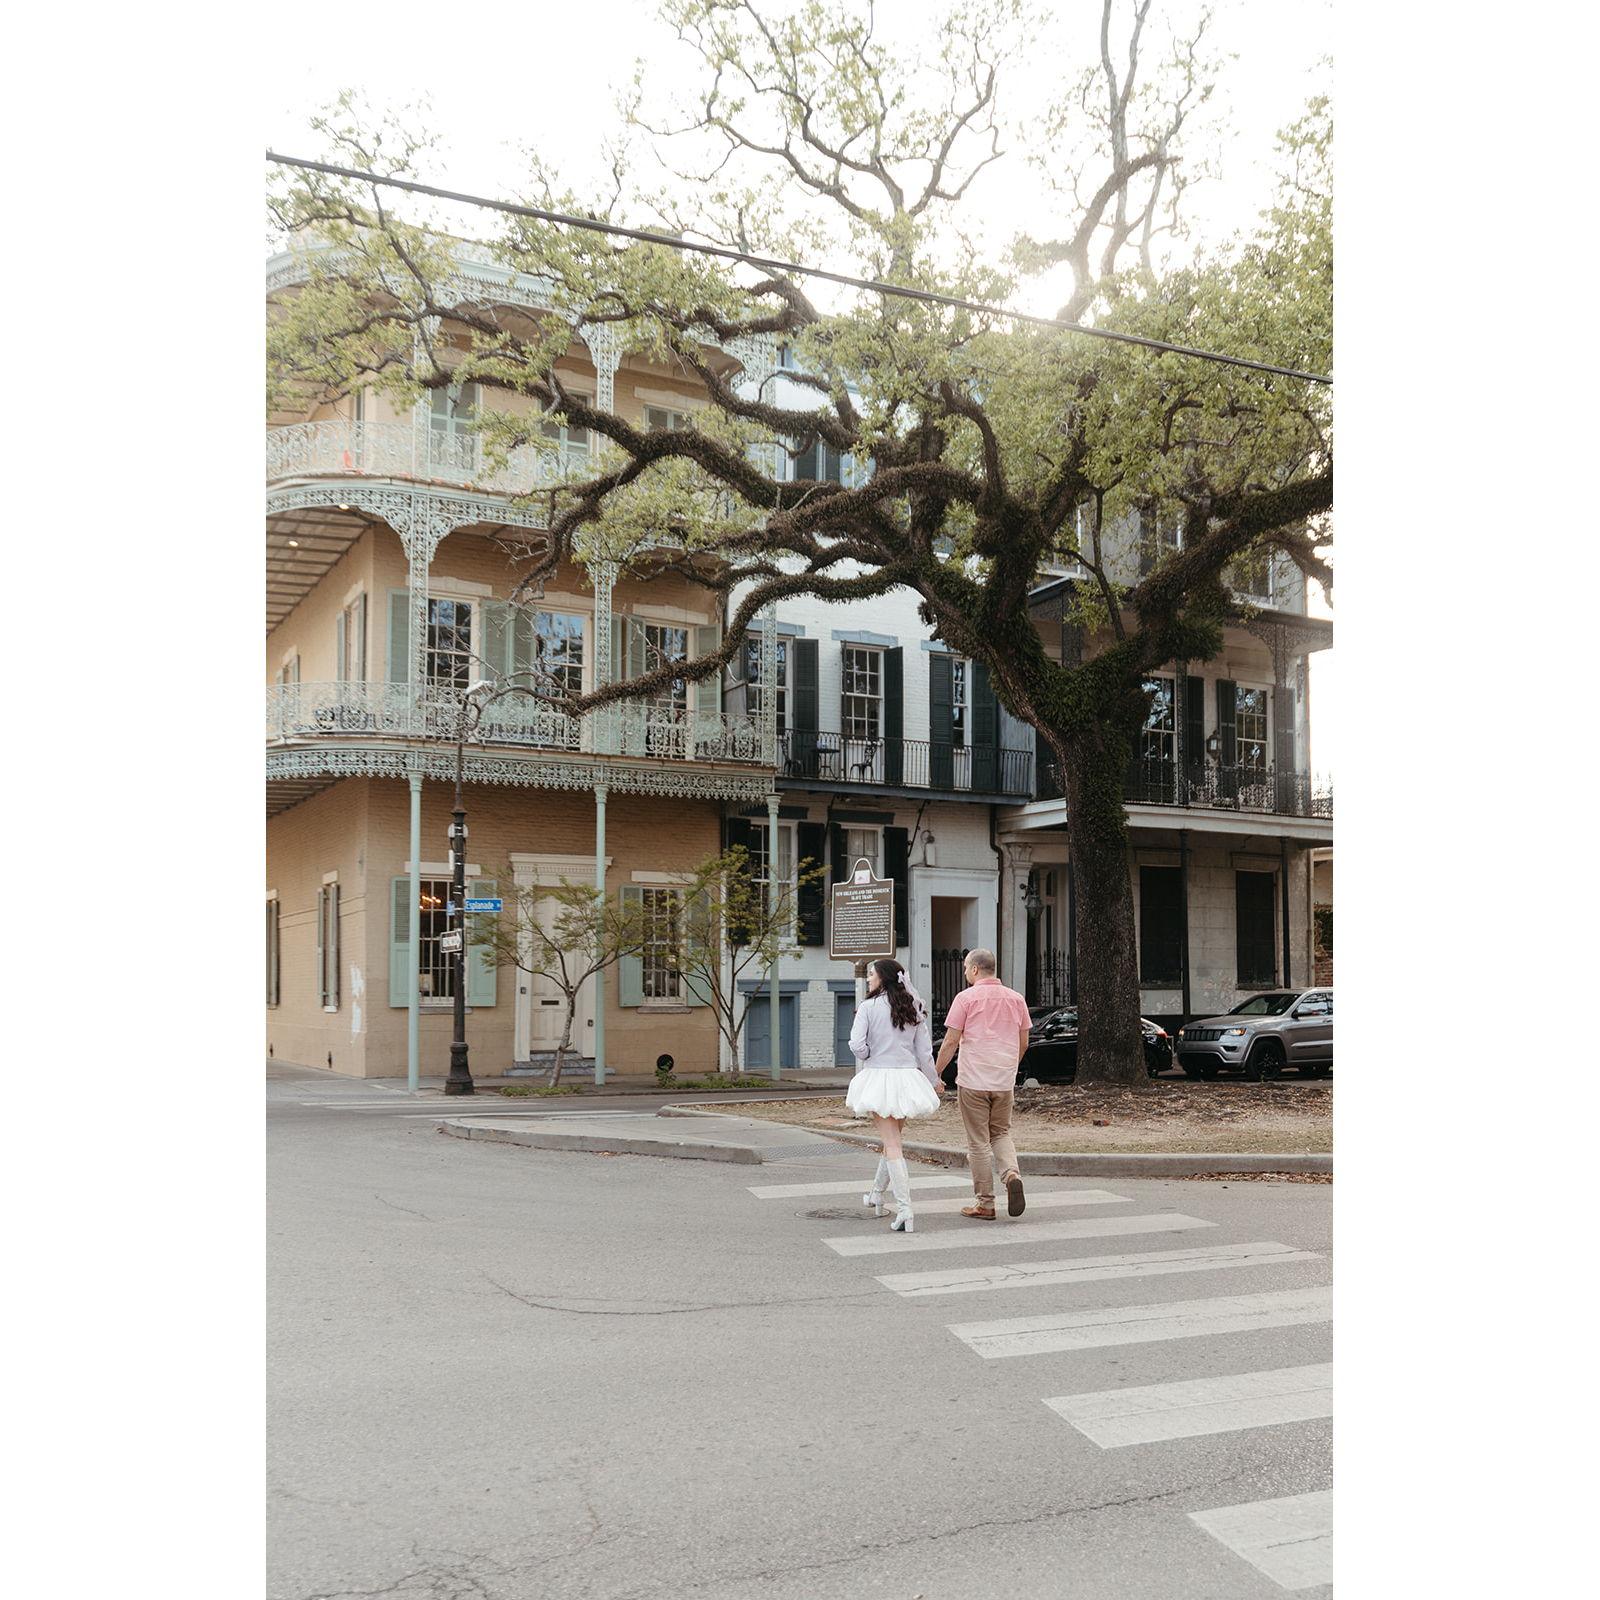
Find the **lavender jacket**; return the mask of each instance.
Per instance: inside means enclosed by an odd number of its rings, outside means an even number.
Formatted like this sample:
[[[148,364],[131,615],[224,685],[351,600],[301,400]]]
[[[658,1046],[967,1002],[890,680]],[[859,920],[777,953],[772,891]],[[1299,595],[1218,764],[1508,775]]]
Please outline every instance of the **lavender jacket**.
[[[888,998],[881,993],[871,995],[857,1008],[850,1038],[850,1047],[858,1062],[857,1072],[869,1068],[919,1068],[932,1084],[937,1082],[927,1009],[923,1001],[907,986],[917,1004],[919,1019],[914,1029],[896,1028],[892,1022]]]

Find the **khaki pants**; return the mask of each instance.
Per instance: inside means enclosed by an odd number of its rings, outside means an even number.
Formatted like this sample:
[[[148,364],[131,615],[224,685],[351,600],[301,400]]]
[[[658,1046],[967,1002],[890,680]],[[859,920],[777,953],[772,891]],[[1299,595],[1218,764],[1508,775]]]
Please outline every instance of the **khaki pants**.
[[[1010,1132],[1014,1091],[981,1091],[958,1086],[958,1102],[968,1147],[969,1165],[976,1197],[980,1203],[992,1205],[994,1201],[994,1169],[991,1164],[991,1151],[1001,1177],[1018,1170],[1016,1150]]]

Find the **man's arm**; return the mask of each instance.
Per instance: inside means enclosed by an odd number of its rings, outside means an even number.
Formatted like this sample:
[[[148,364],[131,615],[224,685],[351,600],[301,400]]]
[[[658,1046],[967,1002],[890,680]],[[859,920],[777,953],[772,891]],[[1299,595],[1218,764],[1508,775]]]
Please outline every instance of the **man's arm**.
[[[1031,1038],[1031,1030],[1025,1027],[1019,1031],[1018,1059],[1019,1065],[1028,1050]]]
[[[962,1031],[958,1028],[947,1028],[935,1066],[937,1074],[942,1075],[944,1069],[959,1046]]]

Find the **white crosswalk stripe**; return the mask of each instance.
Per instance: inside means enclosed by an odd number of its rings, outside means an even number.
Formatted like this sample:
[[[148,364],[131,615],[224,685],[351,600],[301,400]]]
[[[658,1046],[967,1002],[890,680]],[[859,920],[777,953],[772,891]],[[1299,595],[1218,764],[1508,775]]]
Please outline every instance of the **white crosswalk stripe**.
[[[1129,1198],[1101,1190],[1079,1189],[1036,1192],[1028,1199],[1028,1210],[1081,1206],[1131,1203]],[[916,1216],[956,1214],[974,1202],[970,1192],[964,1196],[928,1199],[913,1197],[913,1209]],[[1019,1225],[997,1218],[994,1231],[1004,1237]]]
[[[822,1240],[840,1256],[915,1253],[957,1248],[1016,1248],[1030,1244],[1075,1239],[1126,1236],[1215,1227],[1212,1221],[1175,1213],[1125,1217],[1096,1217],[1046,1222],[1009,1224],[1005,1227],[973,1224],[967,1226],[906,1235],[883,1231]]]
[[[762,1199],[793,1199],[820,1196],[863,1194],[870,1188],[872,1174],[868,1173],[857,1180],[847,1181],[748,1186],[748,1192]],[[925,1177],[919,1172],[913,1179],[914,1195],[918,1196],[928,1188],[971,1188],[970,1179],[964,1176],[942,1177]],[[920,1210],[922,1205],[920,1199],[914,1198],[914,1208]]]
[[[1332,1498],[1330,1490],[1311,1493],[1188,1513],[1192,1521],[1285,1590],[1299,1590],[1332,1582]]]
[[[1153,1251],[879,1276],[877,1281],[906,1298],[1025,1287],[1037,1287],[1258,1266],[1324,1259],[1314,1252],[1302,1251],[1280,1243],[1267,1241],[1241,1244],[1223,1244],[1166,1251]]]
[[[1324,1287],[1257,1293],[1146,1305],[1087,1310],[953,1325],[948,1330],[986,1359],[993,1359],[1159,1341],[1325,1321],[1331,1319],[1331,1291]]]
[[[1332,1364],[1318,1364],[1077,1394],[1047,1399],[1043,1402],[1103,1449],[1329,1417],[1332,1413]]]

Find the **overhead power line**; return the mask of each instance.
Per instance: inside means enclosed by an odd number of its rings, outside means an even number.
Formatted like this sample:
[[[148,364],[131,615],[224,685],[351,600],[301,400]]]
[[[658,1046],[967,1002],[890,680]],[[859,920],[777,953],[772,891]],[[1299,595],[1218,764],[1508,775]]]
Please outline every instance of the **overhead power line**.
[[[1332,377],[1254,360],[1042,316],[931,291],[860,277],[594,219],[454,191],[419,182],[267,151],[266,160],[280,165],[350,179],[461,204],[750,265],[766,271],[804,276],[894,297],[973,312],[1196,359],[1331,386]]]

